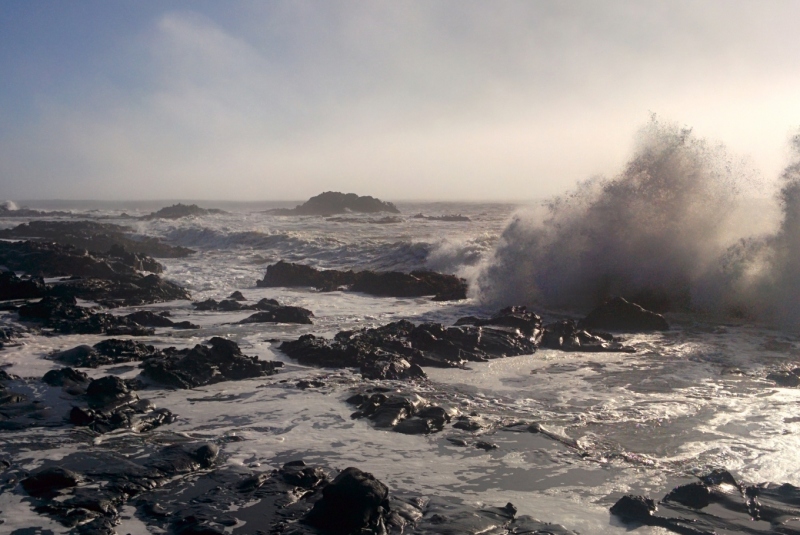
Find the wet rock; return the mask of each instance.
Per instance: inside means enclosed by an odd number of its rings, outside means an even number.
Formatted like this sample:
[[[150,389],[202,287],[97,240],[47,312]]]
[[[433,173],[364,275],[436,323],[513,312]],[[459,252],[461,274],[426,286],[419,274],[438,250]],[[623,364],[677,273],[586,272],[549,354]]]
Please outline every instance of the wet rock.
[[[311,318],[314,314],[309,310],[300,307],[290,306],[279,306],[270,311],[258,312],[238,322],[239,324],[260,323],[283,323],[306,324],[312,324]]]
[[[415,394],[397,394],[389,395],[379,392],[374,394],[361,393],[350,397],[347,402],[358,407],[358,411],[352,416],[356,418],[366,417],[374,423],[375,427],[382,428],[392,428],[393,431],[405,434],[428,434],[441,431],[445,425],[451,421],[451,414],[443,408],[438,406],[429,404],[427,400]]]
[[[387,508],[388,488],[371,474],[364,472],[354,467],[350,467],[341,472],[331,483],[323,488],[321,499],[316,502],[312,510],[303,518],[303,522],[331,533],[347,534],[364,529],[377,529],[383,522],[383,517]]]
[[[298,486],[307,489],[313,489],[327,481],[327,475],[323,468],[307,466],[304,461],[300,460],[284,464],[279,473],[283,480],[292,485]]]
[[[138,273],[128,275],[116,275],[105,279],[97,278],[75,279],[53,285],[50,289],[49,294],[58,297],[71,297],[94,301],[106,307],[113,308],[123,306],[135,306],[177,300],[188,300],[191,296],[185,289],[154,274],[145,275]]]
[[[80,372],[69,367],[49,371],[44,375],[42,380],[46,383],[52,386],[70,386],[77,385],[85,388],[90,383],[90,379],[87,374]],[[81,346],[85,348],[89,346]]]
[[[317,388],[325,386],[325,384],[323,381],[315,380],[301,380],[296,383],[296,387],[303,390],[311,388]]]
[[[0,238],[27,239],[35,238],[73,247],[77,249],[109,254],[109,256],[121,259],[136,269],[158,273],[162,271],[162,266],[146,257],[167,258],[179,258],[193,254],[193,250],[182,247],[168,245],[157,238],[134,234],[132,228],[114,224],[85,221],[32,221],[10,229],[0,230]]]
[[[195,329],[199,328],[198,326],[187,321],[181,322],[174,322],[165,316],[148,311],[139,311],[123,316],[127,319],[142,326],[149,327],[169,327]]]
[[[348,213],[376,213],[380,212],[401,213],[391,202],[385,202],[370,196],[361,196],[351,193],[347,194],[329,191],[318,195],[292,209],[275,209],[268,212],[279,215],[310,215],[327,216]]]
[[[195,204],[187,205],[178,203],[171,206],[162,208],[141,218],[145,220],[160,219],[178,219],[186,217],[193,217],[228,213],[223,210],[217,209],[208,209],[202,208]]]
[[[540,346],[545,348],[566,351],[597,352],[635,352],[634,348],[622,344],[604,333],[597,334],[578,328],[573,320],[562,320],[545,326]]]
[[[32,475],[22,480],[20,483],[24,490],[33,496],[40,496],[54,493],[60,490],[76,486],[82,479],[80,475],[70,470],[59,467],[50,467],[39,471]]]
[[[774,381],[777,386],[793,388],[800,386],[800,368],[796,369],[790,370],[782,370],[769,373],[766,377],[767,380]]]
[[[26,299],[43,297],[47,293],[47,288],[42,278],[36,277],[26,279],[22,279],[16,276],[14,272],[10,271],[0,272],[0,300]]]
[[[711,493],[706,485],[700,482],[697,482],[677,487],[664,497],[664,501],[675,502],[690,507],[698,509],[706,507],[710,504]]]
[[[419,366],[456,367],[461,366],[468,361],[485,361],[496,358],[534,353],[536,349],[536,337],[540,335],[533,317],[514,317],[515,312],[509,315],[500,312],[493,320],[498,324],[482,326],[471,324],[478,320],[474,318],[453,327],[445,327],[439,324],[424,324],[417,326],[405,320],[388,324],[378,328],[339,332],[332,341],[312,335],[305,335],[294,341],[285,342],[279,347],[283,352],[305,365],[328,367],[360,367],[364,377],[376,379],[412,379],[424,376]],[[519,328],[503,325],[504,321],[513,322],[519,319],[523,321],[524,334]]]
[[[580,321],[578,327],[587,330],[603,330],[627,332],[640,332],[663,331],[669,330],[669,326],[662,315],[649,311],[634,303],[629,302],[621,297],[615,297],[610,299],[590,312],[585,318]]]
[[[111,339],[101,341],[93,346],[84,345],[53,354],[51,358],[72,366],[94,368],[104,365],[113,364],[119,364],[134,361],[141,361],[160,353],[154,346],[131,340]]]
[[[84,307],[76,306],[74,297],[57,298],[48,296],[35,303],[31,303],[21,306],[17,311],[21,320],[41,322],[44,326],[52,329],[57,334],[91,334],[130,335],[137,336],[153,334],[153,330],[142,326],[123,317],[115,316],[105,313],[95,313]]]
[[[393,272],[318,270],[309,266],[278,261],[278,263],[268,266],[263,280],[257,281],[258,287],[302,287],[309,286],[325,291],[337,290],[345,286],[353,291],[384,297],[417,297],[433,295],[440,300],[457,300],[466,298],[467,285],[466,281],[455,276],[426,271],[414,271],[410,273]]]
[[[228,298],[228,299],[238,301],[245,301],[247,300],[240,291],[234,291]]]
[[[498,448],[497,444],[488,442],[486,441],[479,441],[474,444],[477,449],[481,449],[485,451],[490,451]]]
[[[142,362],[143,375],[159,383],[178,388],[189,388],[231,380],[238,380],[268,376],[277,373],[277,369],[283,366],[281,362],[261,361],[256,358],[243,355],[238,345],[234,342],[219,337],[215,337],[207,342],[209,346],[199,344],[190,350],[164,352]]]
[[[655,503],[652,499],[641,496],[627,495],[619,499],[610,509],[611,513],[627,522],[635,521],[647,524],[653,515],[657,510]]]
[[[136,395],[132,393],[127,382],[116,376],[105,376],[105,377],[91,381],[87,387],[86,392],[86,396],[91,406],[98,407],[103,407],[111,405],[115,405],[121,402],[128,402],[136,398]]]

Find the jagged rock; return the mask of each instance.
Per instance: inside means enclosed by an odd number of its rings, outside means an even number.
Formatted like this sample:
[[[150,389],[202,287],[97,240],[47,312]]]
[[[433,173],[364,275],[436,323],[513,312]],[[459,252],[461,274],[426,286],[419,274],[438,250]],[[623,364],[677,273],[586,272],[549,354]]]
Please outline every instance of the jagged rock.
[[[328,367],[360,367],[364,377],[379,379],[407,379],[424,376],[420,366],[455,367],[469,361],[484,361],[495,358],[533,353],[536,349],[536,341],[541,336],[540,321],[537,316],[512,307],[499,313],[483,327],[473,324],[484,321],[471,318],[460,320],[456,326],[447,328],[439,324],[424,324],[416,326],[405,320],[388,324],[378,328],[355,331],[342,331],[331,341],[310,334],[302,336],[296,341],[285,342],[279,347],[283,352],[305,365]],[[524,329],[525,334],[518,328],[509,326],[517,323]]]
[[[619,499],[610,509],[611,513],[628,522],[634,521],[644,523],[648,523],[653,515],[657,510],[655,503],[652,499],[641,496],[627,495]]]
[[[669,330],[669,325],[662,315],[649,311],[634,303],[629,302],[621,297],[614,297],[597,307],[578,323],[578,328],[588,330],[604,330],[628,332],[640,332],[663,331]]]
[[[165,316],[148,311],[139,311],[123,316],[127,319],[142,326],[149,327],[170,327],[186,329],[196,329],[200,327],[187,321],[179,322],[174,322]]]
[[[223,214],[228,213],[223,210],[217,209],[208,209],[202,208],[195,204],[187,205],[179,203],[171,206],[166,207],[142,217],[142,219],[148,220],[157,219],[177,219],[186,217],[212,215],[213,214]]]
[[[84,250],[107,254],[112,258],[119,258],[136,269],[160,273],[164,267],[147,256],[159,258],[180,258],[195,253],[190,249],[166,244],[157,238],[134,234],[132,228],[114,224],[89,221],[32,221],[10,229],[0,230],[0,238],[31,239],[45,240],[74,247],[79,250]]]
[[[17,312],[22,320],[40,322],[57,333],[64,334],[91,334],[130,335],[137,336],[153,334],[153,330],[142,326],[125,318],[104,313],[95,313],[84,307],[77,306],[74,298],[57,298],[48,296],[35,303],[29,303],[20,307]]]
[[[50,370],[44,375],[42,381],[52,386],[66,386],[79,385],[85,387],[90,383],[90,379],[87,374],[68,367],[55,370]],[[79,346],[82,347],[89,347],[87,346]]]
[[[300,307],[290,306],[280,306],[268,311],[258,312],[238,322],[239,324],[260,323],[267,323],[265,322],[278,323],[312,324],[311,318],[314,314],[309,310]]]
[[[190,298],[190,294],[183,288],[172,282],[162,279],[156,275],[133,274],[116,276],[109,279],[75,279],[54,284],[50,289],[49,294],[58,297],[72,297],[95,301],[106,307],[133,306],[177,300],[186,300]]]
[[[56,353],[51,356],[54,360],[78,367],[95,368],[102,365],[124,363],[134,361],[141,361],[159,353],[152,345],[148,345],[132,340],[122,340],[113,338],[99,342],[93,346],[83,345],[64,351]]]
[[[328,485],[322,489],[322,499],[316,502],[312,510],[304,517],[303,522],[331,533],[347,534],[363,529],[374,528],[383,523],[383,516],[387,508],[388,488],[371,474],[362,471],[354,467],[349,467],[344,470]]]
[[[384,297],[417,297],[431,295],[437,300],[457,300],[466,298],[467,285],[465,280],[455,276],[426,271],[412,271],[411,273],[393,272],[318,270],[309,266],[278,261],[278,263],[268,266],[263,280],[257,281],[258,287],[300,287],[309,286],[325,291],[335,290],[346,287],[353,291]]]
[[[39,496],[52,494],[60,490],[76,486],[83,479],[80,475],[70,470],[59,467],[51,467],[43,469],[24,479],[20,483],[24,490],[33,496]]]
[[[625,345],[613,339],[611,335],[604,333],[591,332],[581,329],[571,320],[562,320],[544,326],[540,347],[568,351],[597,352],[635,352],[634,348]]]
[[[316,488],[327,481],[327,475],[323,469],[319,467],[308,467],[304,461],[300,460],[285,463],[279,472],[284,481],[292,485],[298,486],[307,489],[312,489]]]
[[[47,288],[42,278],[36,277],[26,279],[22,279],[16,276],[14,272],[10,271],[0,272],[0,300],[26,299],[43,297],[47,293]]]
[[[268,212],[280,215],[310,215],[327,216],[351,212],[360,213],[373,213],[382,212],[401,213],[391,202],[384,202],[370,196],[359,196],[352,193],[346,194],[331,191],[320,194],[297,206],[293,209],[275,209]]]
[[[358,410],[352,417],[357,418],[365,417],[369,419],[379,428],[392,428],[393,431],[405,434],[427,434],[441,431],[446,423],[451,422],[451,414],[443,408],[438,406],[429,404],[427,400],[415,394],[397,394],[390,396],[380,393],[368,394],[356,394],[346,401],[357,406]]]
[[[190,350],[172,350],[147,359],[142,363],[143,375],[157,382],[177,388],[190,388],[230,380],[239,380],[274,375],[283,363],[268,361],[261,361],[256,358],[243,355],[238,345],[234,342],[219,337],[215,337],[207,342],[211,347],[199,344]]]

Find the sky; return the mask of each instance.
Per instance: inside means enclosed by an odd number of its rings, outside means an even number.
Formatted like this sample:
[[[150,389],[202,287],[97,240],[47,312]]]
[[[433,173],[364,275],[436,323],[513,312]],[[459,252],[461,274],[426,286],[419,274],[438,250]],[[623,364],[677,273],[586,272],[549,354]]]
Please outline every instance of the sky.
[[[302,200],[326,190],[338,190],[394,200],[526,200],[558,195],[591,176],[618,174],[635,147],[637,131],[656,113],[660,119],[691,127],[696,135],[724,145],[773,184],[789,159],[789,138],[800,126],[800,2],[777,0],[569,1],[455,0],[353,1],[5,0],[0,5],[0,199],[95,199]]]

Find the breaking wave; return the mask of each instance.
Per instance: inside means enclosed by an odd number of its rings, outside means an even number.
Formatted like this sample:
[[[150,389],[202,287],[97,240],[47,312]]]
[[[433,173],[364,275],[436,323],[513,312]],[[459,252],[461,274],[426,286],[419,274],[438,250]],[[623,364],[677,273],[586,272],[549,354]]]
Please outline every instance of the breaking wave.
[[[693,135],[691,130],[662,122],[654,117],[639,133],[639,142],[633,157],[620,175],[612,179],[594,178],[579,185],[577,189],[544,205],[539,213],[515,214],[503,232],[497,247],[480,269],[473,284],[481,301],[494,304],[524,303],[564,309],[587,309],[616,294],[657,310],[692,310],[753,316],[770,320],[800,308],[800,149],[800,135],[793,140],[799,160],[785,170],[781,195],[783,219],[779,232],[753,238],[750,222],[732,220],[741,200],[741,192],[753,186],[754,176],[739,162],[733,160],[721,145],[713,145]]]

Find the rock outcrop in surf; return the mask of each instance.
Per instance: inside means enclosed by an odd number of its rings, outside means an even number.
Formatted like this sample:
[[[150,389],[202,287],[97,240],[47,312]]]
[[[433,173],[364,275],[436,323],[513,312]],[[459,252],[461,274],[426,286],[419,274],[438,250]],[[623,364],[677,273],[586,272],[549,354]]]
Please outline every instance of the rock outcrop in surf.
[[[433,295],[435,300],[444,301],[466,299],[467,285],[465,280],[455,276],[426,271],[413,271],[409,273],[396,272],[319,270],[310,266],[280,261],[267,267],[264,279],[256,282],[259,287],[312,287],[322,291],[332,291],[343,289],[384,297],[417,297]]]
[[[318,195],[292,209],[275,209],[268,212],[278,215],[305,215],[328,216],[347,213],[377,213],[381,212],[400,213],[394,204],[390,202],[385,202],[370,196],[360,196],[356,194],[329,191]]]
[[[148,220],[159,219],[178,219],[188,217],[194,217],[228,213],[220,209],[209,209],[203,208],[195,204],[187,205],[181,203],[177,203],[168,207],[164,207],[157,211],[144,216],[140,219]]]

